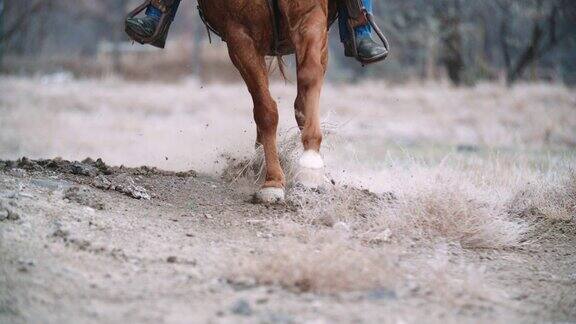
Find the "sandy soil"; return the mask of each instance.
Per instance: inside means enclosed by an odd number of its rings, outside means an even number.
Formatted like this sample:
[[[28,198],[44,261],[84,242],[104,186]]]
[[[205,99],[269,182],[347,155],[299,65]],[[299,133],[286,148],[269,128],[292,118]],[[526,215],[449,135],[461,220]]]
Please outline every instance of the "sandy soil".
[[[253,205],[250,197],[256,185],[260,158],[252,152],[253,132],[245,90],[239,85],[203,86],[194,81],[168,85],[99,81],[0,79],[0,185],[0,322],[4,323],[237,322],[256,323],[411,322],[576,322],[576,185],[575,164],[576,98],[567,88],[541,85],[523,86],[510,90],[492,84],[470,89],[453,89],[443,86],[411,86],[382,89],[383,83],[346,87],[328,86],[322,101],[326,109],[327,146],[324,153],[334,185],[318,193],[290,187],[287,204],[274,206]],[[273,87],[283,109],[282,153],[287,171],[298,152],[289,109],[293,88]],[[105,162],[19,159],[24,155],[37,159],[59,156],[72,160],[83,160],[85,156],[103,157]],[[172,171],[136,166],[145,164]],[[362,109],[351,109],[360,101]]]

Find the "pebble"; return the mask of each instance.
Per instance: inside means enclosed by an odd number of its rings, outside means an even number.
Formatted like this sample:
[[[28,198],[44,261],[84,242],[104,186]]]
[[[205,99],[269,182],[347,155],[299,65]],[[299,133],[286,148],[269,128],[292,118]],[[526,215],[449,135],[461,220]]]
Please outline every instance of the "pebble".
[[[239,299],[232,305],[231,310],[233,314],[245,316],[249,316],[253,314],[253,311],[249,303],[249,302],[244,299]]]
[[[390,289],[382,288],[380,289],[377,289],[372,291],[367,294],[367,299],[372,300],[393,300],[397,299],[397,295],[395,291]]]
[[[74,162],[71,166],[71,170],[72,174],[86,176],[94,177],[98,175],[98,170],[94,167],[82,163],[76,162]]]
[[[296,323],[296,322],[290,315],[281,313],[272,313],[265,316],[264,317],[263,321],[264,323],[283,324],[289,324]]]
[[[20,215],[11,207],[8,205],[10,204],[0,200],[0,221],[4,221],[7,220],[11,221],[15,221],[20,219]]]
[[[26,175],[26,171],[22,169],[18,168],[13,168],[15,169],[10,169],[8,172],[9,175],[15,177],[20,178],[24,178]]]
[[[176,263],[177,261],[177,257],[175,256],[169,256],[166,261],[169,263]]]
[[[63,188],[67,188],[71,186],[71,184],[67,182],[58,180],[44,179],[34,179],[30,182],[34,185],[38,187],[45,188],[51,190],[58,190]]]

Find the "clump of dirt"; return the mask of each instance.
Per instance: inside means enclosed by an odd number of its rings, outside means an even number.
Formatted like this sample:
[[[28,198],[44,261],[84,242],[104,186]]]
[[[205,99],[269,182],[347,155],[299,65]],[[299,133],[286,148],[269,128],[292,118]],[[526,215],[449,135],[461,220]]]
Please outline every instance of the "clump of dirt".
[[[10,173],[24,174],[29,173],[51,173],[59,177],[63,177],[74,182],[104,190],[111,190],[119,192],[136,199],[142,199],[149,200],[152,196],[145,187],[136,183],[135,177],[142,177],[161,176],[166,177],[171,176],[182,178],[197,177],[197,173],[193,170],[182,172],[174,172],[161,170],[154,167],[143,166],[136,168],[131,168],[123,166],[117,167],[109,166],[100,159],[94,160],[88,157],[82,161],[69,161],[59,158],[34,160],[24,157],[15,161],[4,161],[0,160],[0,171],[4,170]],[[71,188],[67,192],[71,197],[64,197],[73,201],[98,209],[104,209],[102,204],[95,202],[93,198],[86,198],[89,191],[83,189]]]
[[[64,199],[77,203],[81,205],[90,207],[99,210],[105,210],[105,204],[98,198],[96,196],[90,189],[84,186],[75,186],[67,189],[64,193]]]
[[[145,188],[141,186],[136,185],[134,179],[130,177],[125,174],[122,174],[115,178],[115,183],[110,188],[114,190],[120,192],[129,196],[136,199],[143,199],[147,200],[152,199]]]
[[[18,212],[16,212],[15,208],[16,206],[14,201],[5,201],[7,200],[0,199],[0,222],[5,221],[15,221],[20,219],[20,216]]]
[[[64,174],[70,174],[91,177],[95,177],[99,175],[113,175],[123,173],[133,175],[144,175],[149,176],[153,175],[185,177],[196,177],[197,173],[193,170],[182,172],[163,171],[155,167],[142,166],[135,168],[131,168],[123,166],[115,167],[110,166],[104,163],[102,159],[93,160],[92,158],[87,158],[82,161],[69,161],[61,158],[33,160],[23,157],[15,161],[8,161],[0,160],[0,170],[4,170],[21,169],[29,171],[52,171]]]
[[[136,184],[133,178],[126,174],[120,174],[111,178],[101,175],[95,177],[91,183],[91,185],[99,189],[106,190],[111,190],[115,191],[120,192],[130,197],[137,199],[143,199],[147,200],[151,199],[151,196],[145,188]]]

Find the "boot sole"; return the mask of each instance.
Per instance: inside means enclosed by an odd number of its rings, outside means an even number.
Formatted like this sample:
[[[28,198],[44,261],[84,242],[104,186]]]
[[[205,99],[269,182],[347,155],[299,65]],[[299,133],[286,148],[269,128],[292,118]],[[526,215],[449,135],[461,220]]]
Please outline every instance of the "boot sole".
[[[379,55],[372,57],[368,58],[358,57],[357,60],[363,64],[367,65],[368,64],[376,63],[384,60],[388,57],[389,53],[390,52],[386,52]]]

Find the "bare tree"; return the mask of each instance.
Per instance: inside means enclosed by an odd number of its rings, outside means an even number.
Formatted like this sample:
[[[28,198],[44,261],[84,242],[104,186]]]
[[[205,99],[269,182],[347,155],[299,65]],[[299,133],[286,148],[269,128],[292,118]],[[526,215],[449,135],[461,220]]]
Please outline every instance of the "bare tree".
[[[538,0],[530,1],[532,6],[518,7],[518,4],[510,0],[498,0],[497,2],[501,9],[502,13],[500,25],[500,33],[501,39],[500,44],[507,76],[507,83],[510,85],[516,82],[530,65],[534,64],[548,53],[557,47],[563,40],[569,36],[572,31],[569,29],[561,29],[561,21],[563,17],[570,13],[570,3],[563,0]],[[523,11],[524,15],[528,16],[529,29],[530,31],[526,41],[515,50],[511,44],[513,37],[512,32],[511,22],[516,22],[521,19],[513,16],[518,10]]]
[[[4,43],[10,40],[19,31],[23,29],[25,25],[33,19],[35,15],[39,13],[48,6],[50,6],[53,2],[53,0],[36,0],[16,17],[13,23],[8,26],[3,26],[0,35],[0,43]],[[4,14],[4,1],[0,1],[0,14],[2,14],[2,21],[3,25],[6,20]]]
[[[463,54],[463,40],[461,23],[463,14],[460,0],[444,0],[435,2],[434,9],[434,14],[439,23],[439,30],[441,45],[441,63],[446,69],[449,79],[456,85],[461,85],[463,81],[463,76],[465,65]]]

